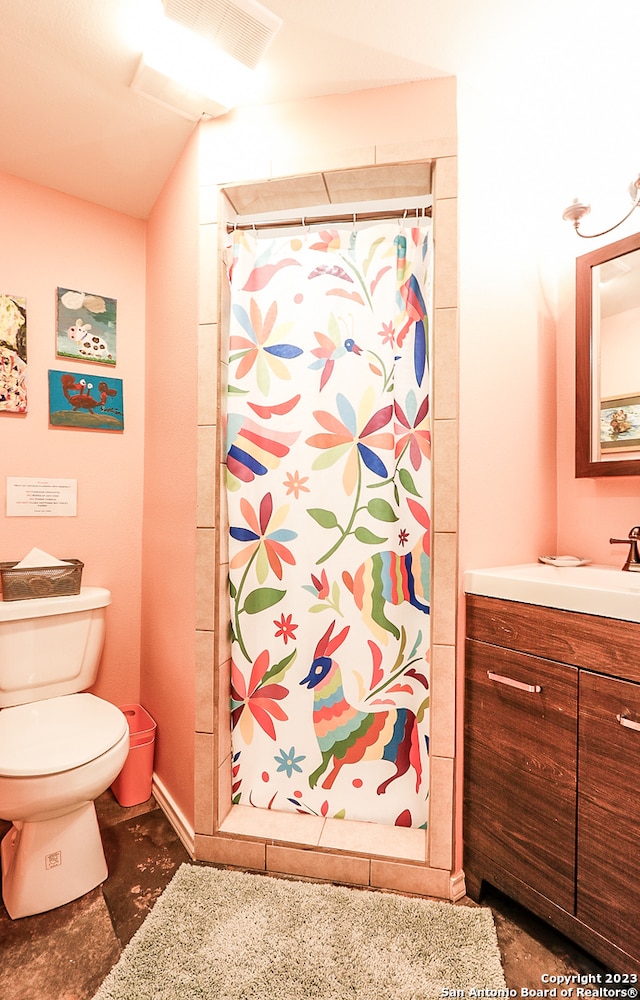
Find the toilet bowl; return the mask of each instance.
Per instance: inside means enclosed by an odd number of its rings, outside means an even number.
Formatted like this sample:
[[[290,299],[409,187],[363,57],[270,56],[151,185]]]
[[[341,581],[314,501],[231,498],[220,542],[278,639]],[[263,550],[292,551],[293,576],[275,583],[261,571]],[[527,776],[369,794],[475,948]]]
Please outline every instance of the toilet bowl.
[[[2,895],[8,913],[14,919],[58,907],[90,891],[107,877],[107,868],[93,800],[109,787],[123,767],[129,750],[129,729],[126,717],[116,706],[87,692],[95,680],[105,633],[105,610],[110,602],[110,591],[89,586],[76,595],[0,603],[0,817],[14,824],[1,842]]]
[[[95,812],[94,799],[110,785],[124,765],[129,747],[129,728],[124,714],[113,705],[88,693],[78,693],[0,710],[0,817],[13,822],[13,827],[3,839],[0,851],[2,859],[3,898],[9,915],[15,919],[59,906],[87,892],[106,878],[107,868]]]

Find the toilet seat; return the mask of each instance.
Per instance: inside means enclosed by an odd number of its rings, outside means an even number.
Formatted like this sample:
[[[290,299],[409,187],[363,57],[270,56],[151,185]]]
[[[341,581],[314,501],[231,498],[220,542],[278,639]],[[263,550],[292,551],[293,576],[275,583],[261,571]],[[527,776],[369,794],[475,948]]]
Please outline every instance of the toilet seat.
[[[86,692],[63,696],[3,709],[0,713],[0,774],[9,777],[39,776],[61,772],[84,765],[110,750],[128,731],[128,723],[123,713],[114,705]]]

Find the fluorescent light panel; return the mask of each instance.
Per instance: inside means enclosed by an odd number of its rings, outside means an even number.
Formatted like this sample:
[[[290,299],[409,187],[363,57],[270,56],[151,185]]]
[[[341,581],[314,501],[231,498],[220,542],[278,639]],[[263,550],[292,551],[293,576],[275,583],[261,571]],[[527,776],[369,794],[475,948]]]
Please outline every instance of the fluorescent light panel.
[[[179,83],[164,73],[146,64],[143,56],[139,64],[131,86],[135,92],[172,111],[192,121],[196,121],[203,117],[217,117],[229,110],[229,107]]]
[[[209,39],[173,19],[161,15],[148,29],[143,55],[132,84],[134,90],[192,120],[205,116],[218,117],[247,97],[256,84],[256,75],[247,65],[212,43]],[[197,0],[180,0],[185,4],[198,5]],[[212,0],[208,0],[199,6],[209,6]],[[167,0],[172,3],[178,0]]]

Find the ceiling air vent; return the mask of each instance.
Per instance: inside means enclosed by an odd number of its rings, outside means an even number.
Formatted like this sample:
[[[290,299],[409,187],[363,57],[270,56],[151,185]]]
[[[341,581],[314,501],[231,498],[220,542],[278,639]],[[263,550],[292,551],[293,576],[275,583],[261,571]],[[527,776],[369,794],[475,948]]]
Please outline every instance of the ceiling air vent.
[[[252,69],[256,67],[265,51],[282,24],[282,20],[255,0],[178,0],[162,0],[166,16],[194,32],[206,38],[232,57]]]

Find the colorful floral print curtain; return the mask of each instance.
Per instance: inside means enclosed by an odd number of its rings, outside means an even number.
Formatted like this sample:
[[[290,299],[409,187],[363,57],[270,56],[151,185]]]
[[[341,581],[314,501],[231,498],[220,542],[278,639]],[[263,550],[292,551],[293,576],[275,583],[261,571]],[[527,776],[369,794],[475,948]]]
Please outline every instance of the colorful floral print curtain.
[[[432,290],[432,239],[429,219],[411,226],[390,222],[275,237],[236,231],[230,268],[231,294],[226,464],[230,531],[230,576],[232,647],[233,802],[261,808],[413,827],[426,827],[429,783],[428,755],[431,465],[429,336]]]

